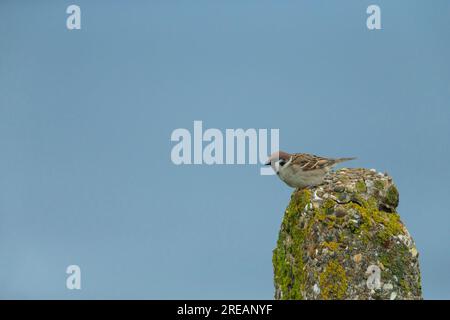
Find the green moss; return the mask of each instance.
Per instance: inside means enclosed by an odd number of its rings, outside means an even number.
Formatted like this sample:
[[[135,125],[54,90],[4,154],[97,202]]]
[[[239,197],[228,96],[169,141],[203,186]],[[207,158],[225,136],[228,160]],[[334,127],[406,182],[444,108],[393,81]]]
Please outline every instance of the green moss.
[[[385,267],[389,267],[390,264],[389,257],[387,254],[383,254],[379,256],[379,262]]]
[[[357,233],[363,235],[363,240],[366,244],[370,241],[375,240],[384,245],[392,236],[404,234],[403,227],[398,214],[394,212],[392,213],[379,210],[377,201],[373,196],[367,200],[361,199],[358,203],[352,202],[344,205],[345,210],[350,210],[352,209],[357,211],[361,217],[361,222],[359,226],[354,223],[349,223],[349,228],[352,233]],[[375,239],[373,233],[374,230],[378,230],[375,234]]]
[[[297,211],[300,212],[304,209],[305,206],[311,202],[311,193],[309,190],[305,189],[303,190],[301,190],[297,191],[294,197],[294,202],[297,206]]]
[[[379,241],[383,244],[390,240],[394,236],[404,233],[403,226],[397,213],[389,213],[382,211],[375,210],[373,213],[373,220],[381,226],[381,229],[377,233],[377,237]]]
[[[383,265],[386,269],[385,272],[386,276],[383,278],[393,278],[394,275],[398,278],[400,282],[400,284],[408,270],[406,270],[409,266],[409,252],[407,247],[402,244],[398,244],[393,248],[385,251],[379,256],[379,260]]]
[[[333,212],[333,208],[335,207],[336,203],[335,201],[329,198],[323,202],[322,207],[325,214],[332,214]]]
[[[363,242],[367,244],[370,239],[370,235],[369,233],[372,227],[373,222],[371,218],[371,209],[369,209],[366,201],[364,201],[363,207],[356,203],[352,202],[344,205],[344,208],[348,211],[353,209],[358,212],[361,217],[361,222],[359,225],[350,221],[349,227],[350,231],[355,234],[361,234]]]
[[[343,299],[345,296],[348,287],[348,283],[344,268],[336,261],[330,261],[323,272],[319,275],[319,282],[321,291],[321,295],[323,299],[327,300],[332,299]]]
[[[409,284],[408,283],[405,279],[401,279],[399,282],[400,286],[404,291],[405,292],[411,292],[411,289]]]
[[[326,223],[328,217],[327,216],[323,211],[324,210],[314,209],[314,217],[313,219],[320,222]]]
[[[359,180],[356,184],[356,188],[357,192],[361,193],[365,193],[367,190],[367,188],[363,180]]]
[[[385,185],[383,181],[379,180],[375,180],[374,183],[374,187],[379,190],[383,190],[385,187]]]
[[[349,228],[351,233],[356,234],[360,234],[361,231],[359,225],[353,221],[350,221],[348,225],[348,229]]]
[[[388,189],[386,193],[386,200],[387,204],[388,204],[394,208],[395,208],[398,206],[399,200],[399,193],[397,189],[394,185],[391,185]]]
[[[366,201],[361,204],[366,208],[371,210],[378,209],[378,201],[375,197],[371,197]]]
[[[353,276],[351,271],[347,274],[339,262],[348,251],[340,248],[349,247],[353,253],[352,244],[348,239],[358,239],[368,246],[379,252],[378,261],[384,266],[382,277],[384,282],[396,280],[402,291],[420,290],[420,280],[417,288],[407,275],[410,274],[410,254],[408,248],[402,243],[395,242],[393,237],[406,232],[398,214],[394,212],[387,212],[379,207],[380,200],[375,197],[365,198],[361,196],[362,188],[366,188],[364,181],[359,181],[356,186],[357,192],[351,195],[353,199],[347,203],[337,204],[333,199],[326,199],[319,208],[316,207],[306,214],[303,212],[306,206],[311,203],[311,192],[307,190],[301,190],[294,192],[283,219],[276,248],[273,252],[274,279],[277,290],[281,291],[281,299],[304,299],[305,285],[311,285],[312,277],[318,280],[321,291],[321,299],[344,299],[347,295],[349,279]],[[323,271],[314,275],[308,274],[305,269],[306,258],[309,252],[314,252],[318,247],[326,248],[335,254],[324,256],[326,261],[331,258],[335,259],[328,263]],[[398,192],[393,186],[386,189],[386,198],[382,201],[398,201]],[[316,237],[316,231],[326,235],[324,239]],[[335,211],[343,210],[347,214],[336,216]],[[352,214],[354,210],[359,217],[355,217],[359,222],[354,221]],[[340,226],[339,232],[326,230]],[[317,245],[318,238],[324,241]],[[344,259],[352,260],[351,256]],[[355,238],[352,234],[359,234]],[[362,243],[356,243],[360,247]],[[384,247],[380,251],[379,246]],[[357,201],[352,200],[357,197]]]
[[[347,234],[345,232],[341,232],[340,234],[339,232],[339,242],[343,243],[346,239]]]
[[[389,241],[392,235],[387,230],[383,229],[376,233],[378,243],[383,246],[385,246],[385,247],[389,245]]]
[[[319,222],[325,225],[330,229],[333,228],[337,219],[335,215],[331,214],[327,214],[326,212],[330,212],[326,208],[323,208],[319,209],[314,209],[314,215],[312,219],[311,220],[312,222],[310,226],[312,226],[314,222]],[[331,201],[334,203],[333,199]]]
[[[327,248],[332,251],[334,251],[338,250],[339,246],[339,243],[332,241],[328,242],[326,241],[321,244],[322,246]]]
[[[308,190],[300,190],[294,194],[284,216],[276,248],[273,253],[273,261],[275,282],[279,287],[282,293],[282,299],[303,299],[302,292],[304,288],[306,274],[304,270],[304,257],[303,246],[306,235],[307,228],[301,228],[298,222],[300,214],[306,205],[310,203],[311,195]],[[290,241],[286,241],[286,233],[290,236]]]

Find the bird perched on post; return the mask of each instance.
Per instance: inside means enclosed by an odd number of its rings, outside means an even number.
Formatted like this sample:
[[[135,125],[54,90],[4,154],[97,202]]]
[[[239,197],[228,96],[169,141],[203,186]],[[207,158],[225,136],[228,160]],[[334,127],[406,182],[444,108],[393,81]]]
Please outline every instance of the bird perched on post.
[[[290,187],[302,189],[319,185],[323,183],[325,175],[331,170],[334,165],[346,161],[352,160],[357,158],[327,158],[309,154],[303,153],[290,154],[282,151],[274,152],[265,164],[270,165],[282,181],[286,183]]]

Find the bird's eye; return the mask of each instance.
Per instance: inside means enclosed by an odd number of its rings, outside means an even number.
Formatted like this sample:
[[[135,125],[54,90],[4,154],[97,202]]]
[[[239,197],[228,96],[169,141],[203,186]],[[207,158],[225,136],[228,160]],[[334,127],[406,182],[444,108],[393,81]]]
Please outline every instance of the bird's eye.
[[[286,160],[280,160],[279,163],[280,166],[284,166],[286,162],[284,161]]]

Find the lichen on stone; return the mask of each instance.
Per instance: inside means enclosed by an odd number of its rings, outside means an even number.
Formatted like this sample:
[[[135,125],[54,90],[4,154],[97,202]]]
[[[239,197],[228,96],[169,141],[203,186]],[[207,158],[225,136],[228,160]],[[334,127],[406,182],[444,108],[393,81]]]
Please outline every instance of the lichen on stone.
[[[417,250],[413,241],[396,211],[400,194],[388,175],[365,169],[342,169],[328,174],[323,185],[308,189],[294,191],[283,218],[276,247],[273,252],[275,299],[421,299],[420,273]],[[368,277],[366,271],[370,265],[380,269],[380,288],[370,290],[366,284]]]
[[[347,286],[348,286],[346,274],[344,269],[338,262],[334,261],[330,261],[323,272],[320,275],[319,280],[322,298],[326,300],[333,299],[343,299],[347,291]]]
[[[302,288],[304,281],[303,258],[303,245],[305,238],[306,231],[304,227],[300,226],[298,222],[300,212],[309,204],[311,195],[306,189],[302,194],[293,196],[290,204],[286,210],[279,236],[277,247],[273,253],[273,263],[275,271],[275,281],[280,284],[281,289],[279,299],[302,299]]]

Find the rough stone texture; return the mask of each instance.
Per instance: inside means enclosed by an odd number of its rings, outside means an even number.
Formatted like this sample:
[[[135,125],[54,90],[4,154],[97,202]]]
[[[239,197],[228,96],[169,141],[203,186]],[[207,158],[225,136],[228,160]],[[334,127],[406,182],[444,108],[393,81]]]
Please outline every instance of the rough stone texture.
[[[422,299],[418,253],[413,240],[401,221],[396,209],[399,199],[399,194],[392,180],[388,175],[365,169],[343,169],[329,174],[323,185],[308,189],[294,191],[284,216],[276,247],[273,252],[275,299]]]

